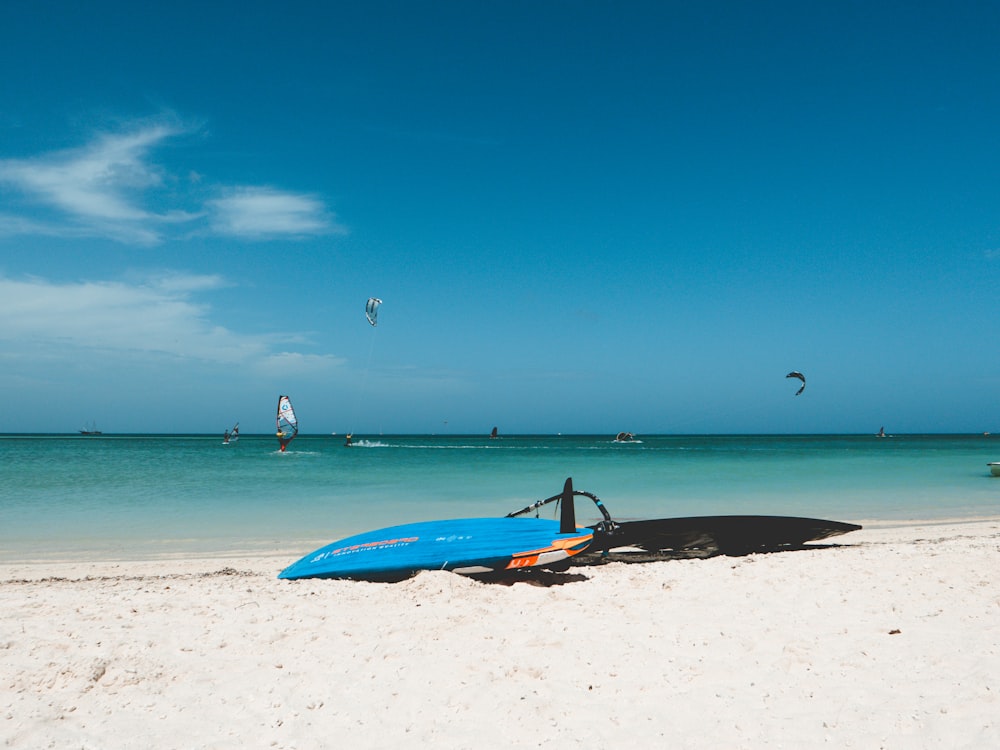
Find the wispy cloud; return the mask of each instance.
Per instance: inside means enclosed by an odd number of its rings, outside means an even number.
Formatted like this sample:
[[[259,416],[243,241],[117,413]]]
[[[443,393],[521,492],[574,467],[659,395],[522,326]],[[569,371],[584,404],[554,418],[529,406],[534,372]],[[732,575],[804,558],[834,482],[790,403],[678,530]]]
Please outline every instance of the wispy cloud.
[[[279,235],[306,235],[330,233],[343,233],[347,231],[328,217],[324,205],[313,196],[286,193],[269,188],[253,187],[243,187],[230,190],[227,195],[208,202],[211,226],[214,233],[249,238],[264,238]]]
[[[207,232],[255,240],[345,232],[319,198],[312,195],[255,186],[235,187],[209,184],[205,176],[188,167],[178,170],[187,176],[179,179],[151,158],[154,151],[188,130],[173,121],[139,124],[121,132],[100,134],[82,147],[27,158],[0,160],[0,184],[24,198],[25,210],[0,212],[0,234],[29,234],[71,237],[88,236],[105,237],[129,244],[153,245],[170,238],[172,232]]]
[[[0,339],[14,349],[20,345],[61,347],[67,357],[79,357],[81,351],[92,351],[117,357],[162,358],[268,369],[277,357],[289,369],[301,372],[324,370],[340,364],[341,360],[331,355],[294,354],[284,351],[291,337],[272,334],[241,334],[212,322],[210,306],[196,300],[196,295],[227,286],[225,280],[215,275],[172,274],[149,279],[139,283],[108,281],[60,283],[34,278],[19,280],[0,277]]]
[[[82,237],[93,233],[82,227],[75,228],[50,222],[35,220],[22,216],[6,213],[0,213],[0,236],[8,235],[30,235],[60,237]]]
[[[148,160],[150,150],[178,132],[178,128],[160,124],[121,134],[103,134],[82,148],[57,152],[30,159],[0,160],[0,183],[6,183],[42,205],[55,210],[57,218],[47,222],[7,216],[3,226],[8,230],[29,232],[43,228],[44,234],[88,235],[107,236],[125,242],[152,244],[161,240],[161,225],[189,221],[192,217],[184,212],[157,213],[144,207],[142,201],[144,192],[163,184],[163,171]]]
[[[325,373],[334,369],[343,363],[342,359],[332,355],[325,355],[305,354],[293,352],[279,352],[266,357],[256,364],[257,371],[265,375],[284,375],[303,372],[316,373]]]

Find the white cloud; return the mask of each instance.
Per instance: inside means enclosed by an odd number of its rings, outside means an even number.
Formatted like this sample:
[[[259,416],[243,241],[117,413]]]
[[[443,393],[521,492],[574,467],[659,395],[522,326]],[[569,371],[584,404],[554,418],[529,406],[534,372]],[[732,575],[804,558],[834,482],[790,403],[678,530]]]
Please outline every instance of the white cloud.
[[[130,244],[153,245],[168,239],[172,230],[201,231],[206,220],[210,233],[259,240],[346,232],[337,224],[320,199],[312,195],[254,186],[230,187],[208,185],[205,176],[189,167],[180,169],[188,178],[174,178],[160,165],[151,161],[151,152],[171,138],[185,133],[186,129],[169,122],[142,124],[120,133],[103,133],[82,147],[28,158],[0,160],[0,186],[6,185],[29,200],[36,208],[29,217],[26,212],[14,213],[9,204],[0,216],[0,235],[27,234],[68,237],[105,237]],[[218,196],[205,202],[204,195]]]
[[[72,228],[34,220],[25,217],[12,214],[0,213],[0,236],[9,235],[31,235],[61,237],[86,236],[89,232],[81,228]]]
[[[233,189],[225,196],[208,202],[213,232],[220,234],[256,238],[278,235],[310,235],[332,233],[344,233],[344,228],[331,221],[322,203],[312,196],[294,194],[261,187],[244,187]]]
[[[153,244],[161,239],[159,224],[192,219],[191,215],[175,211],[159,214],[143,207],[141,200],[143,191],[160,186],[163,181],[162,170],[147,161],[149,150],[181,131],[167,125],[152,125],[125,134],[103,135],[82,148],[58,152],[31,159],[0,161],[0,181],[11,185],[67,217],[71,223],[51,225],[47,233],[77,235],[81,234],[106,235],[119,240],[141,244]],[[30,231],[30,224],[21,228]]]
[[[217,276],[173,274],[134,284],[111,281],[55,283],[41,279],[13,280],[0,276],[0,341],[48,352],[71,359],[81,356],[81,352],[98,352],[113,358],[165,358],[217,364],[268,368],[277,359],[301,372],[325,370],[340,363],[339,359],[330,355],[313,355],[279,352],[277,348],[287,346],[290,336],[241,334],[213,323],[209,306],[194,301],[193,295],[225,286],[224,280]]]

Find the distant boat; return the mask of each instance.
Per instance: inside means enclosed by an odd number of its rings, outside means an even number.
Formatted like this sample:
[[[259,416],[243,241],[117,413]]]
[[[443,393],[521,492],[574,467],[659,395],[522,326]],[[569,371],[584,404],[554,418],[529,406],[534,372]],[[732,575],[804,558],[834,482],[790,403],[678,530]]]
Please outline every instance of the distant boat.
[[[288,395],[281,395],[279,398],[276,417],[276,435],[279,440],[280,451],[285,452],[287,445],[296,437],[298,430],[298,422]]]
[[[89,427],[85,425],[86,426],[78,431],[80,435],[94,436],[95,435],[103,435],[102,431],[98,430],[96,427],[96,423],[92,423]]]
[[[239,441],[239,423],[237,422],[232,429],[233,430],[228,430],[224,433],[223,444],[228,444]]]
[[[1000,462],[991,462],[987,464],[989,467],[992,475],[1000,477]]]

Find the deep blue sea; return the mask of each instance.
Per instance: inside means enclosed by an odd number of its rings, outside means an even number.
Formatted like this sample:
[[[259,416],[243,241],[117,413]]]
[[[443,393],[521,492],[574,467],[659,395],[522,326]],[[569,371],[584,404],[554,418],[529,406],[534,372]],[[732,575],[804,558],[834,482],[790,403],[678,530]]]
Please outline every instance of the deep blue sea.
[[[1000,516],[1000,479],[991,476],[986,463],[1000,460],[1000,436],[901,435],[882,439],[871,436],[640,436],[635,443],[615,443],[612,436],[356,436],[353,448],[336,436],[298,436],[283,454],[273,436],[242,436],[238,443],[223,445],[220,436],[102,435],[2,435],[0,449],[0,560],[57,559],[90,556],[134,558],[208,552],[308,550],[349,534],[401,523],[446,518],[500,516],[558,492],[569,475],[577,488],[598,494],[614,517],[621,520],[738,513],[811,516],[846,521],[897,521]],[[598,519],[594,506],[582,497],[577,502],[578,521]]]

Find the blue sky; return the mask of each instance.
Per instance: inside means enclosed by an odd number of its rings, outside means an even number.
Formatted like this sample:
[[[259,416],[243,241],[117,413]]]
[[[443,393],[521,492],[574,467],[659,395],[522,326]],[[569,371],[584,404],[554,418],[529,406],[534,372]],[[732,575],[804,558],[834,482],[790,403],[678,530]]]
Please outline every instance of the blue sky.
[[[563,433],[816,432],[1000,432],[1000,357],[995,346],[1000,282],[1000,6],[989,3],[599,2],[173,3],[18,3],[5,7],[0,28],[0,385],[17,406],[0,419],[0,431],[73,431],[92,421],[107,432],[220,432],[238,419],[244,432],[271,432],[278,394],[290,394],[306,433],[379,432]],[[384,299],[377,329],[363,318],[368,296]],[[807,390],[796,398],[790,369],[806,373]]]

